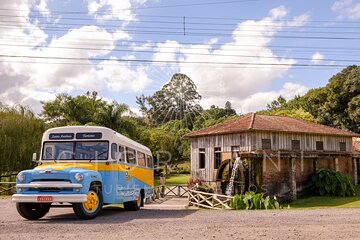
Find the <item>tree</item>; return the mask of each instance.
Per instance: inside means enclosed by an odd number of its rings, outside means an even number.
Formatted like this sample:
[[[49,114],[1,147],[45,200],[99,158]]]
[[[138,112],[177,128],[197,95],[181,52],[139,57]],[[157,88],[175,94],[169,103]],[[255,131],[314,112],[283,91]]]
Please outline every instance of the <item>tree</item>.
[[[288,102],[280,97],[267,106],[268,111],[262,111],[263,113],[276,114],[280,113],[287,114],[291,114],[296,113],[297,110],[301,110],[297,116],[300,117],[304,117],[311,120],[310,116],[300,112],[303,111],[313,116],[316,122],[337,128],[349,130],[360,133],[360,112],[359,108],[360,100],[360,67],[354,65],[344,69],[339,73],[330,78],[329,83],[324,87],[309,90],[304,96],[298,96]]]
[[[269,104],[267,104],[267,110],[271,110],[280,109],[284,107],[285,107],[286,103],[286,99],[280,95],[276,100],[274,100]]]
[[[196,86],[192,80],[187,76],[180,73],[176,73],[167,84],[164,85],[161,90],[155,92],[152,96],[146,97],[144,95],[137,97],[137,102],[139,105],[140,109],[149,119],[153,126],[158,126],[172,120],[181,120],[186,119],[188,127],[192,128],[193,119],[202,112],[202,108],[199,104],[201,97],[197,91]]]
[[[230,101],[226,101],[225,106],[226,117],[227,116],[236,115],[236,111],[233,109],[231,104]]]
[[[43,106],[43,110],[41,114],[46,121],[51,123],[56,126],[61,126],[70,124],[74,122],[83,125],[90,122],[93,122],[95,113],[107,103],[100,98],[98,98],[97,92],[87,92],[86,94],[75,97],[73,97],[67,94],[63,93],[56,96],[55,100],[47,102],[42,102]]]
[[[8,107],[4,106],[0,110],[0,174],[6,175],[10,175],[10,173],[15,172],[32,167],[31,157],[33,152],[39,153],[41,144],[42,135],[45,130],[45,123],[41,120],[36,118],[34,113],[27,107],[19,105],[15,105],[14,107]]]
[[[326,86],[327,92],[327,97],[326,101],[322,107],[322,113],[319,117],[321,123],[332,126],[357,132],[360,132],[359,128],[360,124],[358,111],[356,106],[359,102],[358,101],[360,94],[360,66],[349,66],[334,76],[330,79],[328,85]]]
[[[196,117],[194,124],[194,130],[197,130],[202,128],[211,126],[216,124],[221,123],[227,120],[232,119],[237,116],[236,112],[235,110],[231,108],[231,104],[228,100],[225,104],[225,108],[221,108],[217,106],[213,105],[208,109],[204,110],[200,115]]]

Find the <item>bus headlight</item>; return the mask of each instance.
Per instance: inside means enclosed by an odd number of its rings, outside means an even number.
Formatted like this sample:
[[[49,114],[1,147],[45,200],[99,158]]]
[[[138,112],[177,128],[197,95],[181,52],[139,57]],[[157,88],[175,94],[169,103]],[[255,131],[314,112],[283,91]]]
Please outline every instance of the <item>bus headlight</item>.
[[[84,178],[84,176],[80,173],[76,173],[74,177],[77,182],[81,182]]]
[[[17,180],[20,182],[24,182],[26,179],[26,177],[24,173],[20,172],[17,176]]]

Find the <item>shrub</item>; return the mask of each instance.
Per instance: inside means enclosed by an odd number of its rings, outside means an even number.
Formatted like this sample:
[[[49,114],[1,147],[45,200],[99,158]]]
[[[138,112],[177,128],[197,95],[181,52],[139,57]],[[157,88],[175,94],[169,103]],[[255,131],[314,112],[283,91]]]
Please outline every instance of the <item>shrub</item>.
[[[267,209],[280,209],[281,206],[277,200],[276,196],[272,197],[268,196],[266,196],[262,193],[256,193],[251,191],[243,194],[238,195],[235,195],[235,197],[233,201],[233,206],[236,210],[240,210],[244,209],[246,210]]]
[[[196,178],[190,178],[187,184],[187,187],[194,190],[209,193],[213,193],[214,191],[214,189],[210,186],[201,180],[202,179]]]
[[[347,176],[333,170],[327,169],[321,169],[316,172],[312,177],[312,188],[314,192],[318,195],[323,196],[356,196],[354,186],[351,181],[350,177]]]

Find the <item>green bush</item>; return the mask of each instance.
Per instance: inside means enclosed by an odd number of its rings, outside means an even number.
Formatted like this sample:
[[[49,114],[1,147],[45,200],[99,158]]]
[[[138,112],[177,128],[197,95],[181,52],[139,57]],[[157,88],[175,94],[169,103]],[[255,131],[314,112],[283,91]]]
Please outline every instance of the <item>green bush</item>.
[[[347,176],[333,170],[327,169],[321,169],[316,172],[312,177],[312,188],[314,192],[318,195],[325,196],[344,196],[342,197],[350,196],[354,196],[356,195],[354,186],[351,181],[350,177]]]
[[[243,194],[238,195],[235,195],[235,197],[233,201],[233,206],[236,210],[240,210],[244,209],[246,210],[267,209],[280,209],[281,206],[277,200],[276,196],[272,197],[268,196],[266,196],[262,193],[256,193],[251,191]]]

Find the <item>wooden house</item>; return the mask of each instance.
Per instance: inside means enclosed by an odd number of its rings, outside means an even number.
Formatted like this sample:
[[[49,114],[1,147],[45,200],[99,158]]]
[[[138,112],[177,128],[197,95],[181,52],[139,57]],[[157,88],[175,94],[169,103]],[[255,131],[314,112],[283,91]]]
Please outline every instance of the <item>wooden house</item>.
[[[237,174],[234,192],[252,190],[278,196],[285,200],[295,199],[300,194],[304,194],[309,187],[310,177],[317,169],[324,168],[334,169],[347,175],[357,182],[359,171],[359,154],[352,151],[353,142],[352,138],[360,136],[355,133],[284,116],[272,116],[252,113],[220,124],[189,133],[185,137],[191,140],[191,176],[215,184],[220,185],[223,193],[231,175],[233,161],[239,154],[244,165],[241,171]]]

